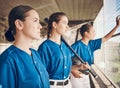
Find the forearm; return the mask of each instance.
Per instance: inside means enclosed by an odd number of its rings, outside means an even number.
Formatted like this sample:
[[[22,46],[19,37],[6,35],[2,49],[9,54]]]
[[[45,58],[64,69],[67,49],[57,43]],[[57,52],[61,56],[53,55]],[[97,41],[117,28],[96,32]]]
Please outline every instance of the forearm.
[[[119,26],[120,25],[116,25],[109,33],[102,38],[102,42],[104,42],[110,39],[114,33],[115,33]]]

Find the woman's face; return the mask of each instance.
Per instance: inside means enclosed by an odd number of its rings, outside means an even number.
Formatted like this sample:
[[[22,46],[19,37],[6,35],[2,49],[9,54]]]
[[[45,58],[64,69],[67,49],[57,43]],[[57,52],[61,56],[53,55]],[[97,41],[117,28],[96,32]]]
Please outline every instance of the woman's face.
[[[25,14],[28,16],[26,17],[24,22],[23,20],[23,26],[24,24],[23,31],[23,32],[25,36],[31,39],[38,40],[40,37],[40,30],[42,27],[39,21],[39,17],[38,13],[34,10],[31,10]]]
[[[64,35],[67,31],[69,29],[68,22],[68,18],[65,16],[61,16],[61,20],[57,23],[57,28],[56,29],[57,33],[61,34],[59,35]]]

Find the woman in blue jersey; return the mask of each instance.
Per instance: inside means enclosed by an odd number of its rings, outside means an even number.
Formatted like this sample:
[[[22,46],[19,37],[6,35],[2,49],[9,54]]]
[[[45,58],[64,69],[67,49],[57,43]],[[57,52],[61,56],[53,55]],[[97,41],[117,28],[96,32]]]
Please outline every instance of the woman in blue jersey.
[[[35,50],[31,48],[32,41],[34,40],[38,40],[40,37],[40,30],[42,27],[39,21],[40,20],[39,17],[38,13],[31,7],[29,6],[20,5],[15,7],[10,11],[8,19],[9,27],[9,28],[5,34],[7,40],[13,42],[14,40],[13,45],[12,45],[3,52],[0,56],[0,86],[3,88],[50,88],[49,83],[49,77],[47,72],[44,66],[40,60],[40,58],[39,54]]]
[[[60,12],[55,12],[57,13],[53,13],[49,18],[49,20],[47,20],[48,24],[48,39],[41,44],[38,49],[38,51],[40,55],[42,58],[42,60],[45,66],[46,67],[49,74],[51,88],[71,88],[71,84],[69,80],[70,70],[71,72],[71,64],[72,66],[71,58],[72,54],[70,49],[67,46],[61,39],[61,35],[64,35],[68,29],[69,28],[68,23],[68,19],[65,14],[66,13]],[[80,77],[80,72],[77,70],[81,68],[80,67],[76,65],[72,67],[73,69],[74,67],[75,71],[72,70],[72,74],[73,73],[75,77]],[[74,74],[76,71],[78,74],[79,75]]]
[[[89,66],[90,65],[94,64],[94,51],[95,51],[101,48],[101,44],[105,42],[106,41],[111,38],[111,37],[118,28],[120,26],[120,22],[119,15],[116,19],[116,25],[108,34],[101,38],[93,40],[95,35],[95,31],[92,25],[90,24],[86,24],[82,26],[82,27],[77,30],[79,30],[82,37],[83,38],[73,44],[72,46],[73,48],[76,52],[81,57],[83,61],[88,62]],[[82,78],[77,78],[71,77],[72,84],[73,88],[78,88],[79,85],[79,88],[90,88],[89,77],[90,76],[86,76]]]

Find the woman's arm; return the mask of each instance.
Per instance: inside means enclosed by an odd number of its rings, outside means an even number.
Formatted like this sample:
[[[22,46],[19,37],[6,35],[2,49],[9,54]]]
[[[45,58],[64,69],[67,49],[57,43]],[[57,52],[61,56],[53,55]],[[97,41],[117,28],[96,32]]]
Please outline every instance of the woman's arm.
[[[116,26],[107,34],[102,38],[102,41],[103,43],[110,39],[112,36],[116,31],[120,25],[120,15],[116,17]]]

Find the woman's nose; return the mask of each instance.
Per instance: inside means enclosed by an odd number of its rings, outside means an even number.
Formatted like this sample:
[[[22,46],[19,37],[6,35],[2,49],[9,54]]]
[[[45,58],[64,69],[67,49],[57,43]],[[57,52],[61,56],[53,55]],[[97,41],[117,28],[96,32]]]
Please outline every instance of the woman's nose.
[[[39,22],[39,29],[42,29],[42,26]]]
[[[66,28],[69,29],[69,28],[68,24]]]

